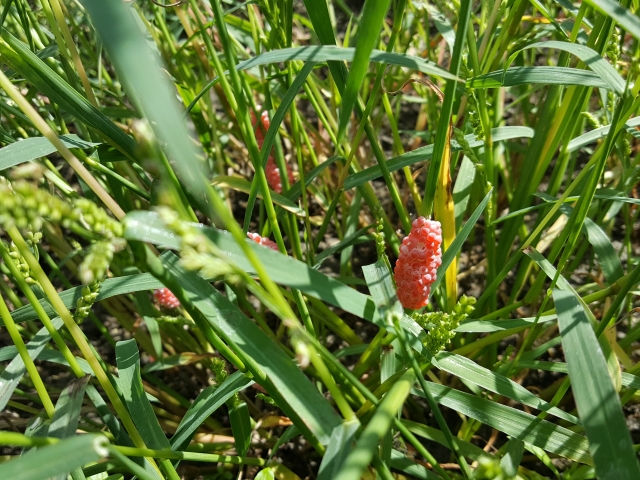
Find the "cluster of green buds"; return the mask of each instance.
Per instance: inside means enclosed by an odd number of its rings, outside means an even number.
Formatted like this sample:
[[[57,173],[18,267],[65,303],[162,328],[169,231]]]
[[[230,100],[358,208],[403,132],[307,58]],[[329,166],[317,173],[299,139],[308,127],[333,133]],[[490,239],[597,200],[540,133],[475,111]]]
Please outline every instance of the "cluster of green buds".
[[[26,260],[22,255],[15,244],[12,242],[9,247],[9,255],[16,267],[20,272],[27,283],[33,285],[39,284],[36,279],[32,277],[30,268]],[[36,258],[37,260],[39,257],[39,252],[37,246],[40,242],[42,238],[42,233],[38,231],[36,232],[28,231],[25,237],[26,242],[29,248]]]
[[[453,131],[455,139],[462,149],[464,155],[468,157],[475,165],[479,165],[480,162],[476,154],[465,137],[464,133],[461,130],[454,127]]]
[[[105,240],[93,243],[89,248],[89,252],[81,263],[78,268],[78,275],[83,284],[87,285],[103,279],[110,264],[117,247],[120,246],[120,242],[116,242],[112,240]]]
[[[600,121],[590,112],[586,111],[584,111],[579,114],[582,116],[586,119],[587,124],[593,129],[596,129],[601,127]]]
[[[28,228],[36,233],[27,234],[27,242],[32,246],[38,243],[41,237],[40,230],[45,219],[68,228],[74,226],[83,228],[102,238],[91,246],[87,256],[79,267],[79,277],[85,285],[91,284],[104,276],[116,250],[125,243],[122,239],[123,228],[120,222],[113,218],[104,210],[86,198],[64,199],[21,179],[10,184],[7,180],[0,182],[0,217],[0,223],[6,226],[15,226],[21,229]],[[12,248],[11,254],[27,279],[31,278],[26,267],[26,263],[17,250]],[[36,255],[37,249],[32,248]]]
[[[421,314],[416,313],[412,315],[413,319],[428,332],[423,344],[434,355],[445,347],[455,335],[455,330],[459,325],[463,321],[473,312],[476,299],[463,295],[455,306],[450,314],[442,312],[432,312]]]
[[[183,326],[196,327],[195,322],[191,319],[185,318],[187,317],[179,316],[162,315],[154,318],[158,323],[171,324],[179,326]]]
[[[198,272],[205,278],[210,279],[224,277],[228,282],[237,283],[238,279],[234,267],[224,260],[224,253],[217,248],[209,239],[192,224],[181,220],[177,212],[167,207],[158,207],[157,211],[164,222],[181,240],[181,263],[185,269]]]
[[[606,51],[606,54],[614,68],[617,68],[617,63],[619,59],[621,52],[620,43],[621,37],[619,28],[615,27],[609,40]]]
[[[375,219],[376,225],[376,232],[374,233],[376,245],[377,254],[378,258],[382,258],[385,253],[386,249],[384,235],[384,231],[383,212],[382,207],[379,203],[374,206],[373,213]]]
[[[484,139],[485,135],[478,111],[478,105],[477,100],[475,94],[475,89],[468,87],[465,93],[467,99],[468,111],[469,122],[477,138],[480,140]]]
[[[28,182],[20,180],[12,183],[6,181],[0,182],[0,196],[3,200],[0,204],[0,223],[7,226],[14,225],[19,228],[23,229],[28,227],[36,231],[40,230],[44,219],[60,224],[65,228],[75,223],[80,225],[98,235],[108,238],[121,237],[123,232],[122,225],[116,220],[110,217],[105,210],[86,198],[81,198],[64,200],[59,197]]]
[[[74,313],[74,319],[77,324],[81,324],[89,314],[93,305],[98,297],[101,285],[99,280],[94,280],[91,284],[82,286],[81,296],[76,303],[76,309]]]

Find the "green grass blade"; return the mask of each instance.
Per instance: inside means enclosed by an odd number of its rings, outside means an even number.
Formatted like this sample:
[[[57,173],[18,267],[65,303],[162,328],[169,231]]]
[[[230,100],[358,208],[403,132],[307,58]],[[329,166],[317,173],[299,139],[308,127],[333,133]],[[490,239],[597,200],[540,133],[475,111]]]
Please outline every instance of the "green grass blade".
[[[259,66],[291,61],[295,60],[315,63],[328,62],[330,67],[338,62],[349,62],[353,60],[355,55],[355,48],[343,48],[333,45],[296,47],[270,51],[236,64],[236,70],[247,70]],[[392,52],[386,52],[378,50],[373,50],[368,61],[393,65],[413,70],[439,78],[463,82],[460,78],[435,64],[416,56]],[[187,108],[187,112],[193,108],[199,99],[203,97],[209,89],[219,82],[219,77],[216,77],[207,84],[194,98]]]
[[[396,450],[391,451],[391,458],[389,463],[390,467],[403,472],[413,477],[424,480],[440,480],[443,478],[436,474],[421,464],[407,457],[407,455]]]
[[[471,160],[465,156],[462,161],[452,193],[454,202],[454,208],[456,223],[456,231],[458,231],[461,226],[471,195],[471,191],[476,175],[476,170],[475,166]]]
[[[0,465],[0,478],[15,480],[40,480],[58,475],[98,460],[108,455],[107,447],[109,443],[104,435],[86,434],[63,440],[56,444],[31,451],[14,460],[4,463]]]
[[[44,137],[30,137],[30,138],[19,141],[0,149],[0,171],[22,163],[46,156],[57,151],[55,147]],[[58,139],[68,148],[74,148],[89,149],[100,145],[100,143],[85,142],[76,135],[70,134],[68,135],[61,135]]]
[[[450,123],[457,90],[456,82],[448,79],[445,89],[433,150],[433,157],[428,169],[421,215],[426,216],[431,216],[438,178],[440,174],[440,168],[443,161],[450,161],[443,156],[448,149],[450,138]],[[451,74],[457,76],[460,70],[463,48],[466,40],[471,11],[471,0],[461,0],[458,12],[458,21],[454,47],[451,57],[449,68]]]
[[[251,425],[251,420],[246,402],[241,401],[229,409],[229,418],[234,439],[236,451],[239,456],[245,456],[250,446],[252,430]]]
[[[277,133],[286,113],[289,109],[299,91],[306,81],[308,76],[316,65],[316,62],[307,62],[296,76],[288,89],[270,122],[269,127],[265,135],[263,144],[260,153],[260,160],[263,169],[266,167]],[[244,231],[247,233],[252,216],[256,198],[259,190],[259,184],[256,177],[251,184],[248,202],[244,220]],[[272,195],[272,200],[276,203],[276,194]]]
[[[586,46],[567,42],[555,41],[545,41],[531,44],[516,52],[511,55],[505,65],[505,69],[510,65],[518,54],[524,50],[535,48],[550,48],[557,49],[568,52],[577,57],[581,60],[608,85],[608,88],[619,94],[623,94],[625,87],[625,81],[610,63],[598,54],[597,52]]]
[[[319,468],[318,475],[318,480],[333,480],[340,470],[349,452],[353,446],[358,431],[360,427],[360,422],[356,419],[349,421],[345,421],[335,427],[331,435],[331,438]]]
[[[490,88],[509,87],[521,85],[537,84],[548,85],[552,84],[557,85],[577,85],[589,87],[604,88],[611,88],[610,84],[604,80],[597,73],[573,68],[561,67],[534,66],[536,67],[510,67],[505,71],[501,70],[478,76],[468,79],[467,84],[473,88]]]
[[[81,409],[84,397],[85,390],[91,376],[87,376],[76,379],[69,383],[63,390],[56,404],[55,412],[48,430],[48,436],[62,439],[75,435],[78,424]]]
[[[602,479],[640,478],[640,470],[618,396],[615,390],[603,355],[590,322],[582,306],[574,294],[569,291],[554,289],[553,296],[558,313],[558,321],[576,405],[586,433],[598,477]]]
[[[119,377],[117,382],[123,394],[125,402],[138,429],[145,443],[149,448],[158,449],[169,448],[170,444],[160,426],[144,390],[140,374],[140,362],[138,349],[135,339],[121,341],[116,344],[116,357]]]
[[[44,62],[30,51],[28,47],[3,29],[0,44],[0,52],[12,66],[41,92],[76,118],[94,129],[104,138],[119,149],[130,158],[135,158],[135,142],[109,119],[73,88],[62,79]]]
[[[133,9],[120,2],[106,2],[99,0],[84,0],[83,3],[108,52],[118,74],[131,100],[136,102],[150,123],[151,127],[159,140],[164,142],[169,157],[174,161],[173,166],[186,186],[194,197],[201,199],[208,198],[209,188],[205,164],[197,159],[198,150],[191,139],[175,96],[175,91],[161,67],[162,63],[155,49],[150,48],[133,15]],[[211,217],[210,211],[204,211]]]
[[[437,277],[431,287],[432,291],[436,289],[444,277],[448,267],[458,254],[471,231],[477,222],[489,201],[491,197],[492,190],[490,190],[483,199],[460,231],[456,236],[454,240],[442,257],[442,265],[438,268]]]
[[[612,284],[624,275],[622,265],[618,254],[615,250],[608,235],[590,218],[585,217],[583,228],[589,242],[593,247],[602,269],[605,278],[610,285]],[[573,211],[573,207],[565,204],[560,207],[560,211],[569,218]],[[542,198],[553,201],[556,199],[544,194],[537,194]]]
[[[0,375],[0,412],[3,411],[13,392],[26,372],[26,368],[15,346],[10,347],[4,347],[12,349],[8,352],[8,357],[13,359]],[[50,340],[50,336],[47,330],[43,327],[36,334],[26,345],[29,356],[34,360],[39,356]],[[55,328],[58,329],[64,324],[58,316],[51,321]]]
[[[196,308],[203,314],[219,336],[229,344],[234,345],[256,362],[263,371],[258,373],[269,380],[263,386],[276,401],[278,405],[306,435],[313,434],[323,445],[328,442],[332,429],[341,421],[331,406],[320,394],[292,360],[254,323],[250,320],[232,303],[198,275],[184,270],[180,267],[178,257],[168,252],[160,256],[165,268],[177,278]],[[228,239],[235,246],[234,239]],[[282,258],[287,258],[280,254],[276,254]],[[268,250],[255,244],[261,249]]]
[[[592,130],[573,139],[569,143],[567,147],[567,151],[572,152],[576,151],[581,148],[602,138],[604,138],[608,135],[611,125],[607,125],[602,127]],[[640,117],[635,117],[628,120],[625,124],[626,129],[635,131],[634,127],[640,126]]]
[[[364,7],[360,19],[356,47],[344,90],[342,94],[342,107],[340,112],[337,139],[339,144],[344,135],[353,109],[357,103],[358,95],[369,66],[369,58],[377,42],[382,24],[389,8],[390,0],[369,0],[364,2]]]
[[[516,329],[522,329],[531,327],[536,321],[536,317],[529,317],[531,318],[498,320],[472,320],[461,323],[454,331],[461,333],[465,332],[472,333],[486,333]],[[540,316],[536,323],[543,323],[556,320],[556,315]]]
[[[388,168],[391,173],[404,167],[428,160],[432,157],[434,145],[428,145],[388,160]],[[492,129],[492,137],[494,142],[518,138],[532,138],[534,131],[530,127],[516,126],[514,127],[501,127]],[[351,175],[346,178],[344,186],[345,191],[351,189],[382,176],[382,173],[378,164]],[[472,148],[478,147],[484,145],[484,141],[476,139],[474,134],[464,136]],[[452,151],[457,151],[461,149],[460,145],[452,139],[451,146]]]
[[[446,352],[440,352],[435,358],[434,366],[488,390],[539,410],[547,412],[571,423],[579,424],[578,418],[563,411],[536,396],[527,389],[504,376],[483,367],[465,357]]]
[[[84,377],[78,378],[69,383],[63,390],[56,404],[54,414],[48,429],[47,436],[58,438],[64,438],[73,437],[76,433],[77,429],[86,387],[91,377],[89,374]],[[81,470],[77,467],[71,473],[73,480],[86,479]],[[68,476],[68,471],[52,478],[56,480],[66,480]]]
[[[333,477],[334,480],[351,480],[360,477],[366,467],[372,460],[378,449],[378,445],[380,441],[388,431],[394,418],[407,397],[415,380],[414,372],[408,369],[394,384],[378,406],[367,426],[359,437],[355,447],[351,450],[338,474]]]
[[[591,459],[588,452],[588,443],[585,438],[566,429],[516,409],[509,407],[450,388],[438,384],[427,382],[428,386],[437,402],[516,438],[544,449],[544,450],[579,462],[591,464]],[[418,389],[413,389],[414,394],[424,397],[424,393]]]
[[[374,300],[382,318],[388,321],[391,316],[396,316],[399,318],[403,316],[404,312],[397,296],[396,288],[388,262],[385,258],[381,258],[374,264],[362,267],[364,276],[370,291],[371,295]]]
[[[624,28],[632,35],[636,38],[640,40],[640,20],[637,15],[625,8],[618,2],[614,0],[586,0],[586,3],[590,5],[597,10],[609,16]]]

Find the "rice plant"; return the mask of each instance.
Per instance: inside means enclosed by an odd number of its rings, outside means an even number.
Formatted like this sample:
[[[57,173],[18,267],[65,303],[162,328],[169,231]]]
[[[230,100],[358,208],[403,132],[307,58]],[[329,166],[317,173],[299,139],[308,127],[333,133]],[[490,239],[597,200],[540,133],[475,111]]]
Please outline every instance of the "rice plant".
[[[640,4],[638,0],[532,1],[408,0],[223,0],[1,0],[0,16],[0,479],[375,479],[638,479],[640,439],[640,316],[640,95]]]

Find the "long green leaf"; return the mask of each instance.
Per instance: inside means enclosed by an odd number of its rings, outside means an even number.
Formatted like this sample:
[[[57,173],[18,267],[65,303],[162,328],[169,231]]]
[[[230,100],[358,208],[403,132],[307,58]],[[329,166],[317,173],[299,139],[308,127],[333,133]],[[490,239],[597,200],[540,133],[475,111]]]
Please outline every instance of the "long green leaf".
[[[0,149],[0,171],[22,163],[48,155],[57,151],[48,139],[44,137],[32,137],[13,143]],[[76,135],[70,134],[68,135],[62,135],[58,138],[67,148],[75,148],[88,149],[100,145],[100,143],[85,142]]]
[[[335,427],[331,435],[330,441],[319,468],[318,475],[318,480],[333,480],[339,472],[347,456],[352,448],[358,432],[360,428],[360,422],[356,419],[349,421],[345,421]]]
[[[599,11],[609,16],[613,19],[630,33],[637,39],[640,40],[640,20],[637,15],[625,8],[618,2],[614,0],[586,0],[586,3],[590,5]]]
[[[388,168],[391,173],[404,167],[428,160],[432,157],[434,145],[428,145],[388,160]],[[492,130],[493,142],[500,141],[516,138],[532,138],[534,132],[532,128],[520,126],[512,127],[499,127]],[[351,189],[382,176],[380,168],[377,164],[347,177],[344,184],[344,189],[347,190]],[[484,145],[484,140],[478,140],[474,134],[465,135],[465,139],[469,142],[469,146],[473,148],[479,147]],[[453,151],[461,150],[462,148],[458,143],[452,140],[451,147]]]
[[[82,0],[84,5],[109,54],[121,81],[131,100],[136,103],[149,121],[152,128],[158,139],[164,142],[168,156],[175,161],[172,165],[192,195],[198,199],[206,199],[209,192],[208,178],[205,163],[198,160],[197,155],[199,151],[191,139],[182,115],[173,87],[162,68],[162,63],[156,48],[150,47],[135,19],[136,12],[124,3],[118,1]]]
[[[615,250],[608,235],[592,220],[586,216],[583,227],[589,242],[593,247],[598,259],[607,282],[611,285],[625,274],[624,273],[619,256]],[[560,207],[560,211],[569,218],[573,211],[573,207],[563,203]],[[537,194],[542,198],[548,201],[555,201],[555,198],[544,194]]]
[[[326,444],[334,427],[339,424],[340,419],[331,406],[320,394],[292,360],[254,323],[249,319],[232,303],[207,282],[194,273],[185,271],[179,264],[179,258],[170,252],[166,252],[160,257],[166,269],[177,278],[194,305],[204,316],[219,336],[229,344],[235,345],[253,359],[270,382],[262,385],[277,402],[279,407],[307,434],[313,434],[321,443]],[[238,246],[233,239],[229,239],[232,244]]]
[[[588,445],[585,438],[569,430],[533,416],[522,411],[431,382],[427,382],[428,386],[437,402],[516,438],[539,447],[547,451],[579,462],[591,464],[591,459],[588,452]],[[418,389],[413,389],[414,394],[424,397],[424,393]]]
[[[140,374],[140,362],[138,348],[135,339],[121,341],[116,344],[116,357],[119,375],[118,382],[128,408],[141,436],[149,448],[157,449],[170,448],[170,444],[160,426],[144,390]]]
[[[104,435],[86,434],[63,440],[54,445],[39,448],[35,451],[31,451],[14,460],[0,464],[0,478],[15,480],[43,480],[69,471],[95,461],[108,455],[107,447],[109,443]]]
[[[567,413],[539,398],[525,388],[506,377],[483,367],[465,357],[446,352],[442,352],[435,357],[434,366],[488,390],[542,411],[549,413],[574,424],[578,424],[579,420],[574,416]]]
[[[589,445],[598,477],[605,480],[627,478],[640,478],[640,470],[618,396],[615,390],[603,355],[590,322],[581,304],[572,292],[554,288],[553,295],[558,313],[558,320],[577,409],[589,441]]]
[[[406,399],[415,380],[413,370],[408,370],[395,382],[376,409],[374,414],[367,426],[359,437],[355,447],[349,453],[337,475],[332,478],[336,480],[349,480],[360,478],[364,470],[377,452],[379,442],[388,431],[394,418]]]
[[[344,48],[333,45],[296,47],[270,51],[236,64],[236,70],[246,70],[263,65],[274,64],[296,60],[315,63],[326,62],[332,63],[345,61],[350,62],[354,59],[355,48]],[[454,80],[462,82],[461,79],[433,63],[416,56],[392,52],[373,50],[369,59],[373,62],[399,66],[434,76],[438,78]],[[198,94],[187,108],[188,112],[202,96],[220,80],[218,76],[207,84]]]
[[[512,54],[506,63],[505,69],[509,66],[520,52],[527,49],[536,48],[548,48],[557,49],[568,52],[577,57],[581,60],[608,85],[608,88],[619,94],[623,93],[625,88],[625,82],[615,68],[595,51],[586,46],[567,42],[555,41],[545,41],[531,44]]]
[[[63,390],[56,404],[54,414],[48,429],[47,436],[58,438],[66,438],[75,436],[79,420],[86,387],[91,377],[89,374],[85,376],[71,381]],[[85,479],[84,473],[77,467],[71,473],[74,480],[78,480]],[[69,472],[65,472],[53,478],[57,480],[66,480]]]
[[[491,197],[492,189],[485,196],[458,234],[456,236],[454,240],[442,256],[442,265],[438,268],[437,277],[431,287],[434,292],[444,277],[447,269],[451,263],[461,250],[462,246],[484,210]]]
[[[534,67],[509,67],[506,72],[501,70],[492,72],[469,79],[466,84],[473,88],[491,88],[508,87],[521,85],[536,84],[548,85],[552,84],[559,85],[576,85],[601,88],[610,88],[610,85],[597,74],[593,72],[573,68],[561,67],[536,66]]]
[[[17,352],[16,346],[6,347],[11,349],[6,351],[8,357],[13,359],[0,375],[0,412],[3,411],[13,392],[25,373],[26,369],[21,357]],[[34,360],[39,356],[49,341],[50,336],[47,330],[43,326],[36,334],[26,345],[27,351],[30,357]],[[59,317],[55,317],[52,321],[54,328],[59,329],[63,323]]]

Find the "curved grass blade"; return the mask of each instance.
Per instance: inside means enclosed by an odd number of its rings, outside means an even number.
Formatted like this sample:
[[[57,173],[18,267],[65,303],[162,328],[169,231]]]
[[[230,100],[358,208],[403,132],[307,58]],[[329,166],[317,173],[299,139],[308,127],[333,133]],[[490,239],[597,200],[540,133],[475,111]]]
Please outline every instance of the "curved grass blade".
[[[217,175],[212,180],[212,185],[230,188],[239,191],[246,193],[250,192],[252,187],[252,183],[240,177]],[[271,191],[271,196],[273,203],[278,205],[291,212],[299,216],[304,216],[305,214],[304,210],[290,200],[284,195]],[[262,197],[260,193],[256,193],[258,198]]]
[[[379,36],[382,23],[389,8],[390,0],[369,0],[365,1],[359,24],[357,41],[354,56],[349,71],[344,91],[342,93],[342,106],[339,118],[337,142],[340,143],[345,132],[353,109],[357,102],[358,95],[369,66],[369,58]]]
[[[604,138],[608,135],[611,125],[606,125],[581,135],[571,140],[567,147],[567,152],[573,152],[583,147],[600,139]],[[640,117],[634,117],[625,122],[625,129],[635,131],[634,127],[640,126]]]
[[[420,162],[428,160],[432,157],[434,145],[428,145],[388,160],[388,170],[392,172],[407,166]],[[492,137],[494,142],[518,138],[533,138],[534,130],[528,127],[518,126],[513,127],[499,127],[492,130]],[[347,177],[344,184],[344,189],[347,190],[351,189],[382,176],[379,165],[375,165]],[[478,140],[474,134],[464,136],[471,148],[479,147],[484,145],[484,140]],[[458,151],[463,148],[453,139],[451,142],[451,151]]]
[[[186,449],[195,433],[202,423],[221,406],[234,395],[251,385],[254,382],[240,372],[235,372],[226,379],[223,383],[218,386],[210,386],[204,389],[198,396],[182,419],[177,429],[170,442],[172,450],[182,450]]]
[[[355,54],[355,48],[344,48],[333,45],[296,47],[270,51],[237,64],[235,70],[248,70],[258,66],[297,60],[308,62],[327,62],[331,63],[344,61],[351,62]],[[386,52],[378,50],[373,50],[369,59],[372,62],[388,64],[406,68],[437,77],[461,82],[464,81],[433,63],[416,56],[392,52]],[[209,89],[219,82],[219,76],[209,82],[194,98],[185,111],[189,112],[199,99],[203,97]]]
[[[48,155],[57,151],[56,149],[46,137],[32,137],[13,143],[0,149],[0,171],[16,165]],[[67,148],[75,148],[88,149],[100,145],[100,143],[87,142],[81,139],[77,135],[71,134],[58,136],[60,140]]]
[[[486,389],[541,411],[547,412],[571,423],[580,424],[578,418],[563,411],[536,396],[524,387],[504,376],[483,367],[465,357],[447,352],[440,352],[435,358],[434,366],[460,378]]]
[[[606,280],[611,285],[625,274],[624,273],[620,259],[613,246],[609,237],[594,221],[585,216],[583,227],[589,242],[593,247],[600,264]],[[569,218],[574,209],[570,205],[564,204],[560,206],[560,211]],[[539,193],[538,196],[548,201],[555,201],[555,198],[545,194]]]
[[[360,422],[356,419],[345,421],[336,426],[332,432],[330,441],[319,468],[318,476],[318,480],[333,480],[338,474],[348,454],[352,448],[358,431],[360,428]]]
[[[620,3],[613,0],[586,0],[586,3],[601,12],[609,16],[624,28],[637,39],[640,40],[640,20],[637,15],[622,6]]]
[[[603,355],[590,322],[581,304],[572,292],[554,288],[553,297],[558,313],[558,321],[576,405],[586,433],[598,477],[603,479],[640,478],[640,470],[618,396],[615,390]]]
[[[233,435],[235,440],[235,446],[238,456],[245,456],[250,446],[252,429],[251,426],[251,420],[246,402],[242,401],[229,408],[229,418]]]
[[[121,81],[131,100],[135,102],[148,120],[156,136],[164,145],[173,167],[186,187],[197,200],[207,199],[211,189],[206,181],[209,177],[205,162],[198,161],[197,154],[201,153],[192,140],[183,118],[175,93],[175,89],[161,68],[162,62],[156,48],[150,47],[132,13],[133,9],[121,2],[106,2],[98,0],[83,0],[82,3],[86,9],[109,54]],[[210,203],[204,204],[204,212],[211,218],[215,217]],[[175,187],[181,192],[181,188],[176,182]]]
[[[373,416],[359,438],[354,449],[350,451],[339,472],[332,479],[337,480],[351,480],[360,477],[366,466],[370,463],[378,449],[378,445],[380,441],[388,431],[394,418],[405,401],[415,380],[415,376],[412,370],[408,370],[396,381],[377,407]]]
[[[427,381],[428,386],[437,402],[516,438],[539,447],[545,450],[578,462],[591,464],[591,459],[588,452],[588,443],[585,438],[569,430],[533,416],[522,411],[444,386]],[[417,395],[424,397],[424,392],[415,388],[411,391]]]
[[[488,320],[470,320],[462,323],[454,330],[459,333],[487,333],[500,331],[530,328],[535,323],[542,323],[556,320],[557,316],[555,315],[548,315],[546,316],[542,316],[536,321],[536,317],[532,317],[520,319]]]
[[[109,443],[105,436],[94,434],[85,434],[63,440],[53,445],[39,448],[35,451],[31,451],[14,460],[4,463],[0,465],[0,478],[15,480],[40,480],[61,474],[95,461],[108,455],[107,447]]]
[[[260,160],[263,169],[266,168],[269,156],[279,128],[283,120],[286,113],[290,107],[299,91],[305,83],[308,76],[316,65],[316,62],[307,62],[298,73],[283,97],[281,102],[277,109],[266,133],[260,153]],[[256,198],[259,190],[259,184],[256,177],[252,182],[246,208],[243,228],[245,233],[248,232],[250,221],[252,216]]]
[[[407,457],[407,455],[396,450],[392,450],[389,465],[392,468],[403,472],[413,477],[423,480],[441,480],[442,477],[434,473],[423,465],[416,462]]]
[[[229,344],[243,351],[256,362],[256,367],[262,369],[260,377],[265,377],[270,381],[262,385],[276,401],[278,405],[304,433],[314,435],[323,445],[328,442],[332,429],[340,423],[340,419],[331,406],[290,358],[254,323],[250,320],[232,303],[208,283],[194,273],[185,271],[179,264],[179,259],[172,252],[165,252],[160,258],[166,269],[178,279],[196,308],[203,314],[219,336]],[[230,237],[229,241],[237,247],[235,241]],[[280,254],[276,254],[282,258],[288,258]]]
[[[562,67],[534,66],[536,67],[511,67],[504,71],[496,71],[470,78],[466,83],[473,88],[490,88],[509,87],[521,85],[537,84],[548,85],[575,85],[600,88],[611,88],[610,84],[605,81],[597,74],[593,72],[572,68]]]
[[[84,377],[78,378],[70,382],[63,390],[56,404],[54,414],[48,429],[47,436],[58,438],[67,438],[75,435],[79,420],[86,387],[91,377],[89,374]],[[74,480],[85,478],[78,466],[71,473]],[[59,480],[66,480],[68,476],[68,471],[52,478]]]
[[[13,392],[27,370],[15,346],[11,347],[4,347],[12,349],[8,352],[8,358],[14,358],[0,375],[0,412],[3,411]],[[39,356],[49,341],[50,336],[47,330],[43,327],[36,334],[26,345],[29,356],[34,360]],[[52,321],[54,328],[59,329],[63,323],[59,317],[55,317]]]
[[[533,48],[548,48],[557,49],[568,52],[577,57],[581,60],[608,85],[608,88],[621,95],[624,92],[626,84],[624,80],[611,64],[597,53],[597,52],[586,46],[567,42],[555,41],[548,41],[544,42],[540,42],[528,45],[522,49],[512,54],[505,64],[505,71],[521,51]]]
[[[140,374],[140,364],[138,348],[135,339],[121,341],[116,344],[116,358],[119,376],[117,382],[123,394],[124,399],[135,423],[145,443],[149,448],[156,449],[170,448],[170,444],[158,422],[144,390]]]

